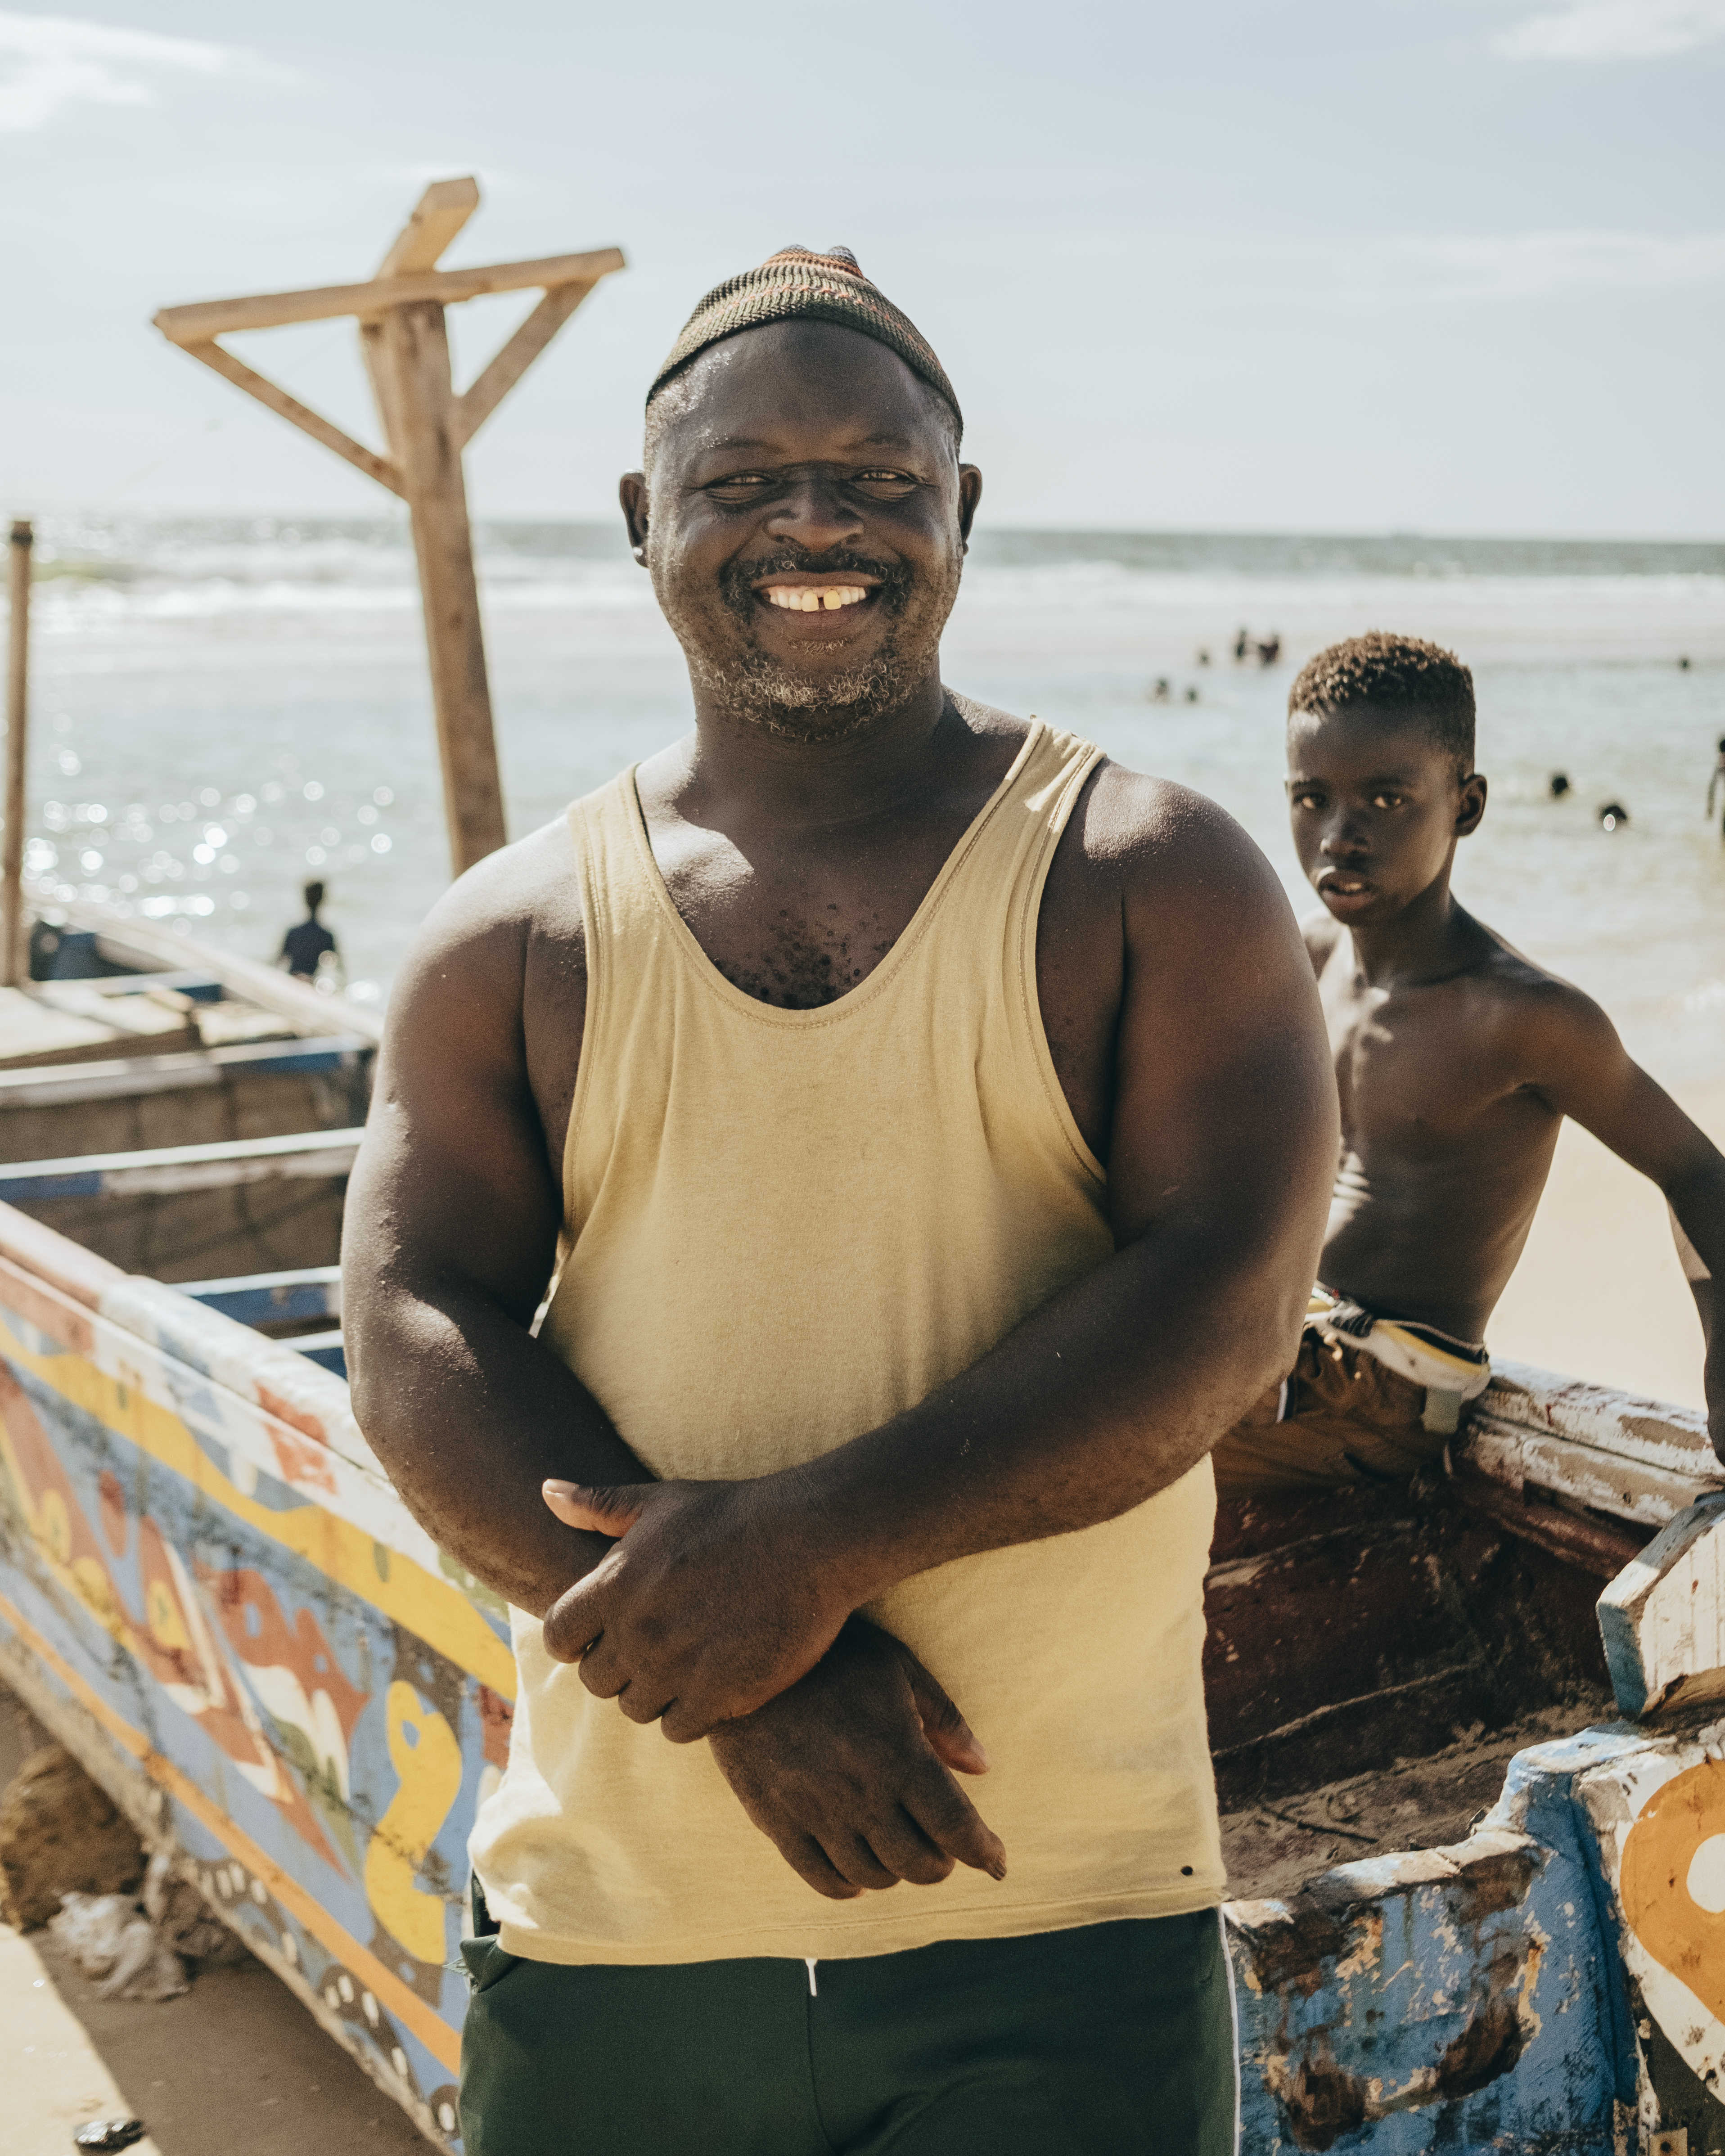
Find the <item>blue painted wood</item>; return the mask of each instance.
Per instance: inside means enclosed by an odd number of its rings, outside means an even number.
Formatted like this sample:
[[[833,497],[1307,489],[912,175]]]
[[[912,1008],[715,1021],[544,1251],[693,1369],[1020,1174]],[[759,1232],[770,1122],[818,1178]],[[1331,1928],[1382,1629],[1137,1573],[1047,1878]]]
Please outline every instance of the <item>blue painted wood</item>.
[[[228,1074],[321,1075],[358,1067],[375,1053],[373,1044],[357,1035],[338,1035],[298,1041],[275,1041],[103,1060],[54,1069],[27,1068],[0,1073],[0,1105],[55,1106],[140,1091],[165,1091],[220,1085]]]
[[[65,1198],[210,1188],[292,1177],[346,1175],[350,1170],[364,1132],[352,1129],[296,1132],[285,1136],[18,1163],[0,1168],[0,1201],[13,1204]]]
[[[325,1316],[339,1317],[341,1269],[339,1265],[261,1273],[179,1285],[179,1292],[249,1327],[278,1321],[298,1321]]]
[[[326,1332],[295,1337],[284,1343],[345,1379],[347,1371],[341,1332],[338,1328]]]

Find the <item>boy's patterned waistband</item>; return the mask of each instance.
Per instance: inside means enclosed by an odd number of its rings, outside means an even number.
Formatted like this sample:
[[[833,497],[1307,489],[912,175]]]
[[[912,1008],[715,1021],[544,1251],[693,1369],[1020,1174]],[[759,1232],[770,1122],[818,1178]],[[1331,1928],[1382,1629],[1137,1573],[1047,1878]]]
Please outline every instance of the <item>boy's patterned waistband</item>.
[[[1489,1354],[1483,1342],[1469,1342],[1417,1322],[1388,1318],[1319,1286],[1309,1301],[1307,1322],[1320,1331],[1342,1337],[1415,1384],[1466,1402],[1479,1396],[1491,1380]]]

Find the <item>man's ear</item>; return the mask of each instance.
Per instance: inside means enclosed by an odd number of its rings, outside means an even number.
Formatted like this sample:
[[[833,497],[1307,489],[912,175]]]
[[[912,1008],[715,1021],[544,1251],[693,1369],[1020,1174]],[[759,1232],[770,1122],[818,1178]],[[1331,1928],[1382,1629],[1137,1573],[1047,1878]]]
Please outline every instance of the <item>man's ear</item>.
[[[631,549],[639,563],[644,567],[648,535],[649,504],[648,485],[644,474],[638,471],[624,474],[619,483],[619,499]]]
[[[1457,839],[1471,835],[1478,827],[1483,818],[1486,804],[1488,782],[1483,774],[1474,773],[1462,779],[1460,787],[1460,798],[1455,829]]]
[[[967,547],[983,487],[983,476],[978,468],[973,465],[961,464],[958,468],[959,490],[958,512],[961,539]]]

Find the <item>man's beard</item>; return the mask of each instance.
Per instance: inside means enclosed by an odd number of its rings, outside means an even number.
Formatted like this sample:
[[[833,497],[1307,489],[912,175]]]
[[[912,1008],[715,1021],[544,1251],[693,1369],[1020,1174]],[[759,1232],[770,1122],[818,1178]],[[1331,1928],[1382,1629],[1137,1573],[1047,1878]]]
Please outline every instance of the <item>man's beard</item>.
[[[784,738],[810,743],[841,738],[904,704],[930,670],[956,592],[961,557],[955,554],[945,588],[936,590],[901,563],[882,563],[841,547],[819,557],[788,553],[726,566],[718,581],[721,611],[685,603],[660,589],[660,604],[683,648],[693,680],[732,716]],[[847,572],[875,580],[874,604],[890,617],[887,631],[865,663],[835,672],[803,673],[761,647],[757,585],[776,574],[839,580]]]

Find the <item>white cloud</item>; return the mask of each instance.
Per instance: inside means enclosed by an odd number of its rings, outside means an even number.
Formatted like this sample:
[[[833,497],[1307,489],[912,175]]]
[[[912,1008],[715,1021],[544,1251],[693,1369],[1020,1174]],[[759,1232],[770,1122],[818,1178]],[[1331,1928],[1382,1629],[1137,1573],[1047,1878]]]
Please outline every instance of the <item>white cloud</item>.
[[[0,132],[40,129],[76,105],[142,106],[154,101],[154,78],[163,72],[214,77],[249,69],[248,55],[218,44],[105,26],[69,18],[0,11]]]
[[[1676,235],[1571,229],[1511,234],[1394,237],[1318,246],[1305,254],[1314,269],[1324,264],[1344,289],[1378,301],[1389,297],[1425,302],[1471,299],[1525,299],[1586,290],[1655,290],[1698,285],[1725,279],[1725,231]]]
[[[1499,55],[1517,59],[1550,59],[1593,61],[1666,57],[1690,51],[1725,38],[1725,0],[1566,0],[1566,4],[1532,16],[1492,39],[1492,48]]]

